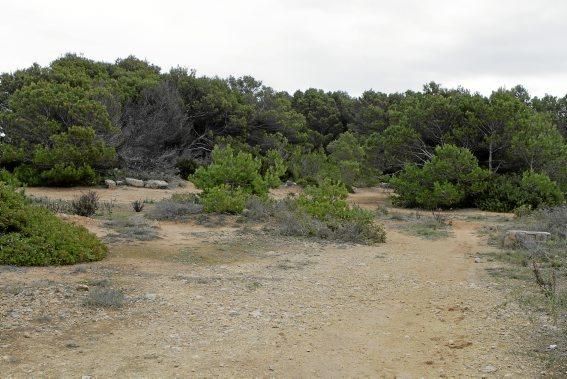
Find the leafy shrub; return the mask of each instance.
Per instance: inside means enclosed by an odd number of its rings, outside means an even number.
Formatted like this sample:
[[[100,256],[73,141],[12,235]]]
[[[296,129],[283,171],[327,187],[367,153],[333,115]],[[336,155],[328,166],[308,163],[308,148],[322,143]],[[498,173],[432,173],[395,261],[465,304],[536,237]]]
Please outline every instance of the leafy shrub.
[[[51,136],[51,144],[49,148],[40,146],[35,150],[33,161],[34,166],[42,169],[41,178],[43,184],[57,186],[94,185],[99,178],[92,168],[105,169],[113,167],[116,162],[116,155],[114,149],[106,146],[104,142],[95,135],[95,131],[89,127],[71,126],[66,132]]]
[[[211,189],[224,185],[232,189],[239,188],[247,192],[260,195],[264,195],[268,193],[268,187],[264,179],[260,173],[262,163],[260,159],[252,157],[252,154],[243,152],[235,152],[230,145],[222,148],[217,146],[212,153],[212,163],[208,166],[199,168],[191,178],[196,187],[204,190],[205,193]]]
[[[73,165],[56,164],[54,167],[48,170],[44,171],[39,175],[41,180],[39,183],[34,179],[30,185],[42,184],[49,186],[60,186],[62,187],[84,185],[92,185],[96,184],[98,180],[98,176],[92,168],[88,165],[77,167]]]
[[[83,227],[67,223],[59,219],[49,210],[32,205],[27,202],[23,194],[17,192],[10,187],[0,183],[0,264],[32,266],[63,265],[100,260],[106,256],[107,248],[92,234]]]
[[[225,184],[210,189],[202,195],[202,203],[205,211],[209,212],[236,214],[242,213],[249,195],[240,188],[233,189],[229,186]]]
[[[485,189],[488,172],[479,167],[477,159],[469,150],[451,145],[445,145],[436,147],[434,156],[421,167],[411,164],[406,166],[402,172],[396,177],[392,178],[390,182],[396,191],[397,196],[394,200],[396,204],[408,207],[418,206],[428,209],[459,207],[471,205],[475,197]]]
[[[21,182],[17,179],[17,177],[8,171],[4,169],[0,169],[0,182],[4,182],[4,183],[13,187],[17,187],[21,186]]]
[[[89,191],[81,195],[77,198],[72,201],[71,205],[74,213],[81,216],[90,217],[95,214],[99,207],[99,197],[97,193],[93,191]]]
[[[525,207],[533,209],[543,206],[550,206],[561,204],[564,200],[563,194],[555,182],[551,181],[545,174],[540,174],[527,171],[521,177],[514,175],[492,176],[488,182],[487,188],[482,193],[476,203],[480,209],[499,212],[509,212],[515,209]]]
[[[563,194],[555,182],[553,182],[547,175],[526,171],[523,175],[520,183],[521,191],[520,205],[529,205],[535,209],[542,205],[546,205],[551,206],[561,204],[564,200]]]
[[[269,152],[265,158],[255,158],[249,153],[241,151],[237,153],[231,146],[217,147],[213,151],[211,165],[199,168],[191,178],[197,187],[203,189],[202,197],[202,203],[206,212],[232,213],[241,213],[244,209],[246,201],[250,195],[267,196],[269,187],[281,184],[280,178],[285,172],[285,165],[277,152]],[[260,172],[264,163],[264,175]]]

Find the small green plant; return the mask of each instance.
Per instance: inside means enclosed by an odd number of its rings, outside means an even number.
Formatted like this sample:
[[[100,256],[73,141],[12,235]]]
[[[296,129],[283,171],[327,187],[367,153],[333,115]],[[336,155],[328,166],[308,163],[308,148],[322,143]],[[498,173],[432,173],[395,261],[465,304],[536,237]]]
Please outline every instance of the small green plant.
[[[81,195],[77,198],[72,201],[71,205],[74,213],[81,216],[90,217],[94,215],[99,208],[99,197],[97,193],[93,191],[89,191]]]

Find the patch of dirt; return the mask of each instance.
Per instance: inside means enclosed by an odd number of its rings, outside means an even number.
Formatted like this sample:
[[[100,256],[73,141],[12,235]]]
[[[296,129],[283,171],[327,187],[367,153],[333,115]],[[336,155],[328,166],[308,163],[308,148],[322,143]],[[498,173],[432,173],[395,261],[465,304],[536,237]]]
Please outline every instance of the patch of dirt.
[[[392,221],[384,220],[388,242],[375,246],[336,244],[279,237],[257,231],[244,233],[234,224],[212,228],[190,223],[159,222],[160,240],[111,244],[109,257],[101,262],[64,267],[28,268],[0,267],[0,373],[6,377],[76,377],[86,375],[97,377],[218,377],[392,377],[540,376],[542,368],[525,353],[530,319],[506,299],[508,294],[485,270],[499,267],[497,262],[474,263],[476,253],[491,250],[476,232],[485,221],[467,219],[466,213],[454,212],[453,235],[441,240],[426,240],[399,233]],[[123,308],[94,308],[83,305],[88,292],[102,286],[123,291],[126,297]],[[350,199],[368,209],[385,202],[388,194],[379,190],[358,190]],[[118,190],[111,191],[119,202],[128,203],[147,191],[157,198],[171,195],[164,190]],[[78,190],[29,189],[43,195],[72,198]],[[101,222],[72,216],[72,220],[98,233],[105,232]]]
[[[158,201],[177,193],[200,193],[191,182],[184,181],[182,187],[177,187],[174,189],[160,190],[156,189],[132,187],[128,186],[119,186],[114,189],[86,187],[56,188],[50,187],[30,187],[26,188],[25,194],[36,197],[47,197],[52,199],[71,200],[91,190],[97,193],[101,201],[113,201],[117,204],[126,204],[130,205],[133,201],[138,200]]]

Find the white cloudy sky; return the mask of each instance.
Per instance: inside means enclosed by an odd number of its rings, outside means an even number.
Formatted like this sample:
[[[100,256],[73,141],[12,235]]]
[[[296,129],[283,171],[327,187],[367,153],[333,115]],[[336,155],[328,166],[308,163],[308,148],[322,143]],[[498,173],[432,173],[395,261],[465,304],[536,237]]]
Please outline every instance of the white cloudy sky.
[[[312,87],[329,90],[342,89],[356,95],[369,88],[386,92],[420,88],[424,83],[433,80],[448,86],[460,85],[485,93],[502,86],[510,87],[521,82],[534,95],[567,93],[567,1],[561,0],[386,0],[209,0],[205,1],[141,0],[84,1],[70,0],[1,0],[0,5],[0,71],[5,72],[28,66],[35,62],[45,65],[66,52],[80,53],[93,59],[109,61],[132,54],[156,64],[165,70],[178,65],[196,69],[199,74],[224,76],[250,74],[275,88],[290,91]]]

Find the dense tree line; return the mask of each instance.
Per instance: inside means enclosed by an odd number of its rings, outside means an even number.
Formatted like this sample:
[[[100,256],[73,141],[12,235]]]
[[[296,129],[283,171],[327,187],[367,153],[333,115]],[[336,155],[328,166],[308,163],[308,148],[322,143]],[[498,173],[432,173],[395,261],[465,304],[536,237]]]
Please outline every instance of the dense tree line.
[[[501,188],[498,181],[520,183],[530,173],[539,175],[552,183],[539,186],[557,186],[561,198],[567,190],[567,97],[531,97],[523,87],[496,90],[488,97],[461,88],[447,89],[433,82],[424,86],[422,91],[387,94],[370,90],[355,98],[346,93],[310,89],[292,94],[277,91],[248,76],[237,78],[200,77],[194,72],[179,67],[162,74],[159,67],[133,57],[118,60],[114,63],[99,62],[69,54],[44,67],[37,65],[0,76],[0,126],[6,135],[0,145],[0,165],[25,183],[56,185],[93,184],[114,168],[135,171],[172,171],[177,167],[186,177],[199,165],[208,163],[215,144],[228,145],[256,156],[276,151],[287,164],[286,176],[308,184],[315,184],[328,177],[340,180],[349,186],[374,184],[385,177],[396,176],[402,203],[426,207],[479,205],[481,197],[487,208],[506,210],[521,203],[518,195],[500,194],[497,202],[486,198],[487,191],[495,196]],[[455,164],[464,159],[484,184],[473,191],[460,178],[442,177],[441,155]],[[402,178],[412,180],[431,194],[404,196]],[[454,198],[455,202],[430,204],[418,199],[431,197]]]

